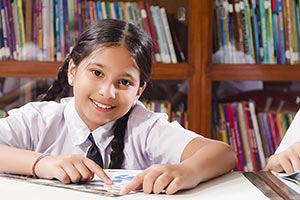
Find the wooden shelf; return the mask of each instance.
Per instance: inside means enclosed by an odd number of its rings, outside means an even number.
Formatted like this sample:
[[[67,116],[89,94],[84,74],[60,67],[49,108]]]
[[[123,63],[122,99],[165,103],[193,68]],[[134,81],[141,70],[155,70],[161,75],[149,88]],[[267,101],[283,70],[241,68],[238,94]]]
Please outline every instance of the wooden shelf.
[[[208,67],[208,71],[207,74],[211,79],[213,81],[247,81],[245,80],[256,81],[300,81],[300,65],[291,65],[269,64],[213,64]]]
[[[46,77],[55,78],[57,74],[59,68],[62,64],[62,62],[38,61],[0,61],[0,77],[31,77],[35,78],[42,77]],[[185,63],[171,64],[164,64],[158,63],[153,65],[153,71],[152,80],[183,80],[187,79],[191,76],[193,72],[193,68],[189,64]]]
[[[188,104],[187,108],[188,112],[188,128],[204,136],[210,137],[210,113],[211,111],[208,103],[210,100],[209,93],[206,91],[210,90],[210,81],[205,75],[205,71],[207,67],[211,62],[212,48],[212,31],[213,1],[201,0],[166,0],[162,1],[156,0],[145,0],[152,5],[158,5],[167,9],[168,14],[176,16],[179,8],[186,8],[186,19],[180,22],[180,26],[176,27],[178,30],[183,29],[179,33],[181,43],[187,44],[183,46],[187,54],[187,63],[169,64],[155,63],[153,69],[152,80],[189,80],[188,95]],[[10,77],[55,78],[62,62],[26,61],[0,61],[0,77]],[[133,0],[137,2],[139,0]]]

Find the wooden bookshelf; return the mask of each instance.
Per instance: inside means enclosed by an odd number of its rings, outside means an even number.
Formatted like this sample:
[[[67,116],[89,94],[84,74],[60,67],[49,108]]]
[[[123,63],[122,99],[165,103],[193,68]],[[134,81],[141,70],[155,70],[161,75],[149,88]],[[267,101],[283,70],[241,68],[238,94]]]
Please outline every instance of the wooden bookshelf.
[[[176,1],[172,0],[147,0],[145,1],[166,8],[168,14],[172,14],[176,15],[177,10],[180,6],[186,8],[186,18],[185,22],[188,28],[187,44],[188,54],[187,63],[169,64],[162,64],[160,63],[154,64],[152,79],[157,80],[189,80],[188,99],[188,123],[189,129],[206,136],[210,137],[209,125],[210,121],[207,117],[210,110],[207,106],[207,96],[210,85],[206,76],[206,67],[211,63],[212,47],[211,49],[212,37],[212,16],[213,12],[212,7],[213,6],[212,1],[202,0],[180,0]],[[62,63],[58,62],[24,61],[0,61],[0,77],[55,77],[59,67]],[[187,38],[178,38],[182,40]]]
[[[200,37],[206,39],[201,40],[202,45],[201,43],[200,47],[206,52],[197,54],[202,59],[198,58],[202,61],[199,65],[194,67],[203,73],[198,78],[202,88],[207,88],[205,92],[204,89],[200,94],[206,98],[200,98],[203,100],[201,106],[201,115],[200,119],[202,124],[200,128],[207,133],[211,133],[212,105],[212,83],[215,81],[255,81],[278,82],[283,82],[300,81],[300,64],[296,64],[292,65],[288,64],[212,64],[213,30],[213,25],[208,26],[207,23],[211,24],[216,23],[212,21],[213,19],[213,3],[214,2],[210,1],[205,4],[203,0],[201,3],[201,8],[205,10],[203,16],[206,21],[200,23],[199,28],[202,29],[203,34],[208,34],[208,37]]]
[[[164,64],[158,63],[154,64],[152,79],[157,80],[189,80],[188,97],[188,121],[189,129],[208,137],[211,137],[211,117],[212,107],[211,103],[212,99],[212,81],[227,81],[231,80],[236,81],[259,80],[272,82],[279,81],[287,82],[292,81],[300,81],[300,65],[282,65],[252,64],[212,64],[213,30],[213,1],[201,0],[180,0],[176,1],[172,0],[146,0],[151,4],[156,4],[165,7],[168,13],[176,13],[177,7],[185,7],[187,10],[187,18],[186,22],[188,27],[188,63]],[[0,61],[0,77],[55,77],[61,62],[15,61]]]
[[[227,81],[231,80],[240,81],[246,80],[255,81],[263,80],[261,81],[300,81],[300,65],[293,65],[271,64],[214,64],[208,67],[210,68],[208,76],[210,76],[212,81]]]
[[[57,74],[59,68],[62,64],[62,62],[38,61],[40,62],[28,61],[0,61],[0,77],[30,77],[34,78],[45,77],[51,77],[55,78]],[[189,64],[185,63],[180,63],[175,65],[173,64],[163,64],[154,64],[153,69],[152,79],[157,80],[183,80],[187,79],[191,76],[193,72],[193,68]]]

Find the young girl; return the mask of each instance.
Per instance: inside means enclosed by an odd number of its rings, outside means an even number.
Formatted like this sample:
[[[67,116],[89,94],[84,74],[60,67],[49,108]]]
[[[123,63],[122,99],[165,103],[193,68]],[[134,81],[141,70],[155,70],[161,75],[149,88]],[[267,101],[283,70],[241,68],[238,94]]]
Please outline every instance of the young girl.
[[[57,79],[44,98],[46,101],[30,103],[18,109],[11,110],[8,117],[0,120],[0,172],[28,175],[49,179],[55,178],[65,183],[90,181],[95,174],[111,185],[111,181],[102,169],[107,168],[144,169],[122,192],[124,194],[141,187],[145,193],[159,193],[165,190],[167,194],[172,194],[180,190],[194,187],[201,182],[230,171],[236,165],[236,158],[232,149],[224,143],[206,138],[185,129],[175,122],[169,123],[165,114],[154,113],[146,109],[138,100],[144,90],[151,73],[152,61],[152,42],[145,33],[132,24],[116,20],[102,20],[91,25],[81,36],[78,42],[59,70]],[[69,86],[73,86],[74,97],[63,98],[60,103],[54,102],[68,93]],[[101,158],[94,161],[86,157],[91,147],[95,150],[93,155]]]
[[[300,133],[299,135],[300,128],[299,124],[300,118],[300,109],[295,116],[284,137],[281,142],[279,146],[276,150],[274,154],[270,157],[264,170],[272,170],[278,172],[292,173],[300,170]]]

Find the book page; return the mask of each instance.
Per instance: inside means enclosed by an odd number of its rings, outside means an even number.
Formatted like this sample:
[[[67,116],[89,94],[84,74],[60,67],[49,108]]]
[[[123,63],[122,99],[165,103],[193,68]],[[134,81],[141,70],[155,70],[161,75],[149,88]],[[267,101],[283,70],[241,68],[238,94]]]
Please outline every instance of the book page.
[[[122,188],[126,186],[137,174],[141,172],[141,170],[115,170],[108,169],[104,170],[114,183],[111,185],[106,185],[99,177],[95,176],[92,181],[83,183],[64,184],[58,180],[40,179],[36,179],[31,177],[25,176],[16,175],[8,174],[0,174],[0,177],[17,180],[22,180],[30,183],[43,185],[62,188],[68,189],[97,194],[111,196],[120,196],[120,192]],[[135,193],[134,191],[130,193]]]
[[[288,186],[299,194],[300,194],[300,171],[292,173],[291,174],[281,173],[272,172],[273,174],[279,178],[279,180],[280,180]]]

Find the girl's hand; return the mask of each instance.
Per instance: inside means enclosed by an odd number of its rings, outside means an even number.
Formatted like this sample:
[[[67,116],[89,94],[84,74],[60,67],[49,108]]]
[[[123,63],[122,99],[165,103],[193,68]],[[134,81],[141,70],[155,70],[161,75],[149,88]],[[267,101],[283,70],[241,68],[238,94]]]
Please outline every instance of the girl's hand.
[[[191,173],[187,169],[183,164],[178,164],[174,165],[168,164],[156,164],[148,168],[139,174],[121,191],[121,194],[126,194],[133,190],[142,189],[146,193],[152,193],[158,194],[164,191],[167,194],[173,194],[179,190],[184,189],[195,187],[198,183],[198,179]]]
[[[36,175],[41,178],[52,179],[56,178],[57,179],[64,183],[71,183],[84,182],[92,180],[94,173],[108,184],[112,184],[112,182],[100,166],[93,161],[81,155],[61,155],[59,156],[47,156],[42,159],[36,164],[35,169]]]
[[[275,154],[270,157],[266,166],[263,170],[267,171],[268,170],[272,170],[276,172],[283,172],[283,171],[288,174],[295,172],[300,170],[300,143],[298,142],[297,142],[284,151],[278,154]]]

